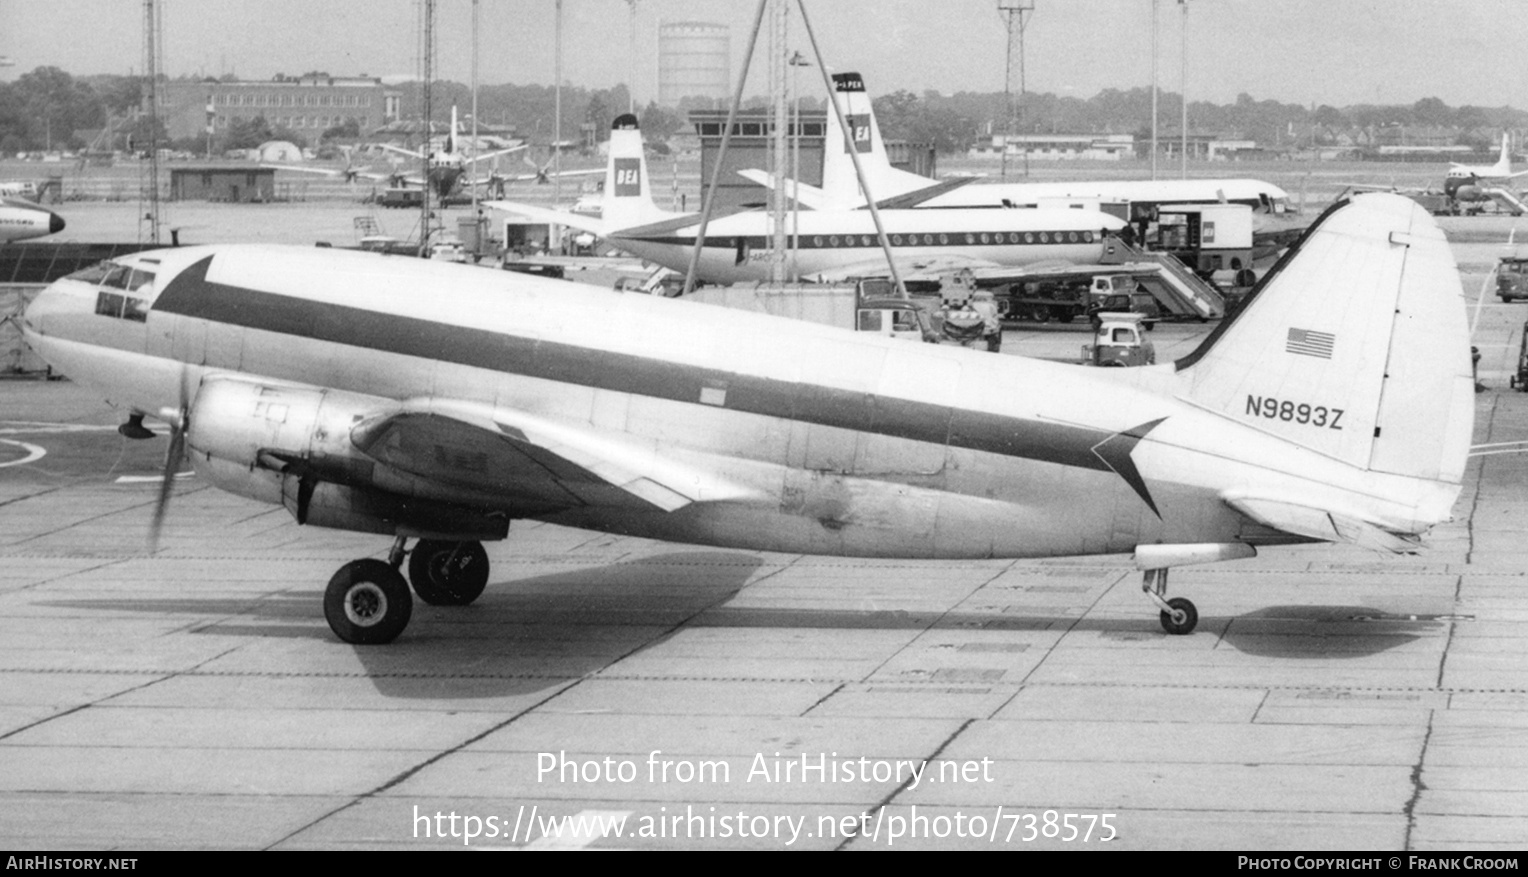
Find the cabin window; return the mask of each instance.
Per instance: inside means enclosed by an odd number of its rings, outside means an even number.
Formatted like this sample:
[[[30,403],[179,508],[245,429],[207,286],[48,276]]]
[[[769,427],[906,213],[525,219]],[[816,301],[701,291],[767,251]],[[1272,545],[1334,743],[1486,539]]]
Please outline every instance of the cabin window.
[[[882,312],[875,310],[860,310],[858,318],[858,331],[877,332],[881,331],[882,323]]]
[[[1024,233],[1024,241],[1026,244],[1030,244],[1034,243],[1034,233]]]
[[[1136,341],[1136,337],[1132,329],[1122,327],[1113,329],[1112,340],[1117,343],[1132,343]]]
[[[920,327],[915,313],[907,310],[893,311],[893,331],[918,331]]]
[[[1045,244],[1049,242],[1049,237],[1048,233],[1042,232],[1039,235],[1039,239],[1040,243]]]
[[[820,236],[814,236],[812,239],[812,243],[814,247],[823,247],[823,238]]]
[[[940,245],[944,246],[948,245],[949,241],[948,236],[942,232],[939,236],[939,241]]]
[[[895,246],[902,246],[902,238],[900,234],[895,234],[891,236],[891,243]]]
[[[1083,234],[1084,241],[1087,243],[1091,243],[1094,242],[1094,236],[1093,232],[1089,231],[1085,231]]]

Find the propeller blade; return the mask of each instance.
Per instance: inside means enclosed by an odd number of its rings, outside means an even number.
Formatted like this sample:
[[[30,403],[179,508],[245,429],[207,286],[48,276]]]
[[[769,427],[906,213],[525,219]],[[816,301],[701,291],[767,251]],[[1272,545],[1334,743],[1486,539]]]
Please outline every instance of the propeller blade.
[[[184,457],[185,435],[189,425],[190,392],[187,383],[187,373],[183,366],[181,373],[179,403],[175,418],[171,423],[170,443],[166,453],[159,493],[150,526],[149,547],[151,554],[157,552],[160,534],[176,476]]]

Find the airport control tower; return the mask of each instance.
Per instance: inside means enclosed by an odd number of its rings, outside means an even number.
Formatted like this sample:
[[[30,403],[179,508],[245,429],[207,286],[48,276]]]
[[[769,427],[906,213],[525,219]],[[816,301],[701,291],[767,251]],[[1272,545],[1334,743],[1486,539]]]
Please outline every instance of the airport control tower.
[[[730,97],[730,42],[729,29],[726,25],[693,21],[663,23],[659,30],[659,104],[671,107],[677,106],[682,98],[695,96],[726,102]]]

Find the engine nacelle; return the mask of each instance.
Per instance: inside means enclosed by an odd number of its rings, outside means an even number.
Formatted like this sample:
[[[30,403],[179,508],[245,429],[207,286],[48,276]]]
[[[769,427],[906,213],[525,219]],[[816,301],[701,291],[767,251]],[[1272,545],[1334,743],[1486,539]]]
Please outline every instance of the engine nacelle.
[[[247,476],[257,470],[308,475],[338,483],[370,485],[376,463],[353,447],[349,431],[364,418],[386,410],[387,400],[323,389],[268,385],[233,379],[212,379],[203,384],[193,402],[186,442],[197,468],[223,489],[275,503],[282,501],[279,491],[272,495],[268,479],[259,479],[258,495],[243,489]]]
[[[186,440],[187,452],[198,472],[223,490],[287,508],[300,523],[350,530],[460,540],[503,539],[507,531],[507,517],[492,511],[419,494],[417,481],[389,471],[353,446],[350,432],[365,419],[386,415],[392,403],[386,399],[323,389],[269,385],[227,378],[205,381],[192,403]]]

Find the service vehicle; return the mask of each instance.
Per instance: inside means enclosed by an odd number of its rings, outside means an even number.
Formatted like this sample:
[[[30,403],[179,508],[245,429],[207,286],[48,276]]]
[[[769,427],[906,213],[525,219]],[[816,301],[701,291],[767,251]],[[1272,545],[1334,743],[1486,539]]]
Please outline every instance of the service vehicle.
[[[1144,328],[1149,331],[1153,329],[1162,316],[1161,310],[1155,298],[1148,293],[1140,290],[1112,293],[1092,299],[1087,308],[1087,315],[1096,332],[1102,315],[1111,312],[1131,313],[1141,317]]]
[[[1092,344],[1082,346],[1082,358],[1085,365],[1113,367],[1151,365],[1155,363],[1155,350],[1151,342],[1145,338],[1142,326],[1144,319],[1141,314],[1116,312],[1103,312],[1098,314],[1094,340]]]
[[[1498,266],[1496,278],[1497,294],[1503,302],[1510,302],[1516,299],[1528,298],[1528,257],[1502,256]]]

